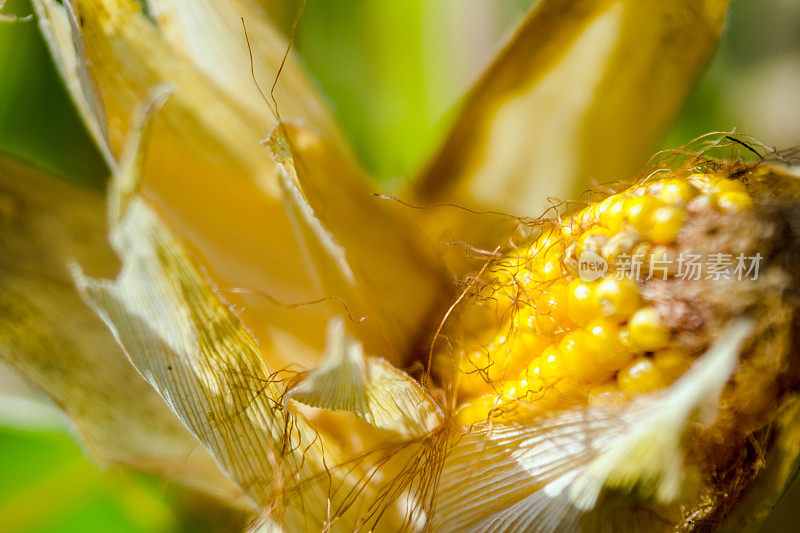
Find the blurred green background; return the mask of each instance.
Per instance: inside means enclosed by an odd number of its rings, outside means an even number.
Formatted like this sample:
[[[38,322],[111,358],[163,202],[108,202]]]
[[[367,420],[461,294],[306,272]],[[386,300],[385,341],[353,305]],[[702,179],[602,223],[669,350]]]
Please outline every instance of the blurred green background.
[[[406,180],[441,134],[454,103],[481,70],[531,0],[309,0],[296,34],[296,47],[366,168],[388,186]],[[57,411],[7,369],[0,368],[0,532],[130,531],[140,532],[215,530],[213,508],[195,496],[143,475],[114,469],[102,471],[86,458],[67,422]],[[709,131],[732,130],[749,133],[767,144],[784,147],[800,144],[800,2],[796,0],[732,0],[728,27],[717,52],[676,125],[664,140],[664,147],[675,147]],[[67,179],[102,188],[107,170],[84,130],[55,71],[33,21],[0,25],[0,149],[36,164]],[[301,2],[294,0],[264,0],[264,7],[287,33]],[[766,526],[776,532],[800,519],[799,506],[784,503],[782,514]],[[9,0],[4,11],[24,15],[32,12],[27,0]],[[790,500],[800,502],[799,493]]]

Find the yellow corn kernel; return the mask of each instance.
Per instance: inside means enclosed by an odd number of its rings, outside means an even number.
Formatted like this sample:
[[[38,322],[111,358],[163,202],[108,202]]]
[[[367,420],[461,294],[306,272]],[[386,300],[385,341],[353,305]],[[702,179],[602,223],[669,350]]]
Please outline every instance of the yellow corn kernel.
[[[500,395],[505,403],[513,402],[517,400],[525,400],[528,395],[531,391],[528,381],[528,378],[524,377],[523,378],[514,380],[509,380],[502,383],[500,387]]]
[[[544,260],[535,261],[535,266],[533,270],[533,282],[539,282],[552,281],[557,280],[563,277],[562,266],[559,259],[550,257]]]
[[[595,213],[597,217],[597,222],[601,224],[604,216],[615,201],[615,199],[613,195],[606,198],[597,204],[596,208]]]
[[[599,281],[593,293],[597,307],[602,315],[620,322],[624,322],[640,307],[641,301],[638,288],[634,282],[630,280],[620,280],[609,278]]]
[[[589,391],[588,396],[588,403],[591,405],[605,405],[622,402],[625,400],[625,396],[615,380],[603,384],[592,387]]]
[[[595,285],[592,283],[585,283],[578,279],[570,281],[568,292],[568,311],[570,320],[580,326],[586,325],[594,318],[600,315],[600,311],[593,293]]]
[[[638,311],[633,315],[628,323],[629,338],[631,346],[635,348],[638,352],[654,351],[665,347],[669,344],[670,338],[670,332],[668,328],[664,326],[662,321],[656,309],[652,307],[646,307]]]
[[[497,395],[487,394],[462,403],[456,411],[455,416],[456,421],[462,425],[468,425],[486,421],[492,411],[498,403]]]
[[[517,375],[520,370],[525,367],[526,363],[537,356],[536,349],[537,339],[529,332],[514,331],[511,339],[507,339],[505,335],[500,335],[491,343],[486,346],[463,355],[459,364],[460,376],[460,389],[473,393],[482,392],[493,384]],[[529,344],[530,352],[526,351],[526,340]]]
[[[527,331],[521,331],[516,333],[510,351],[510,357],[514,363],[513,367],[515,371],[525,367],[532,361],[541,355],[544,351],[551,343],[550,338]]]
[[[672,206],[667,206],[656,209],[653,213],[650,226],[649,237],[654,243],[661,244],[669,244],[676,241],[679,232],[686,220],[687,214],[683,208]]]
[[[545,231],[537,240],[535,244],[531,248],[531,252],[534,257],[545,259],[554,259],[560,261],[563,256],[564,248],[564,240],[560,237],[561,230],[555,227],[552,227]]]
[[[515,343],[507,340],[505,336],[501,336],[487,347],[488,351],[489,364],[486,368],[486,374],[492,383],[496,383],[516,374],[519,364],[512,355],[511,351]]]
[[[565,335],[558,345],[558,352],[561,356],[566,374],[580,382],[589,383],[595,383],[604,381],[614,372],[597,363],[596,359],[597,353],[592,347],[593,337],[584,330],[576,330]]]
[[[600,223],[613,234],[615,234],[623,228],[625,220],[625,200],[621,198],[616,198],[604,211],[600,213]]]
[[[582,386],[571,376],[567,375],[568,370],[561,365],[560,361],[561,357],[556,348],[552,347],[549,357],[544,355],[532,363],[523,375],[520,382],[524,380],[527,391],[524,401],[536,407],[547,409],[557,409],[583,402],[586,398],[586,388]]]
[[[546,335],[552,335],[558,327],[565,329],[572,325],[567,323],[569,315],[568,308],[569,288],[567,283],[563,282],[556,282],[534,299],[533,306],[533,325],[538,333]]]
[[[621,369],[633,359],[634,355],[627,347],[621,335],[621,329],[616,322],[607,318],[600,318],[592,321],[587,328],[589,347],[591,355],[591,364],[596,367],[597,372],[609,377],[614,373]]]
[[[459,388],[472,394],[478,393],[489,389],[489,379],[487,374],[491,364],[491,360],[488,353],[482,350],[477,350],[462,355],[459,365]]]
[[[576,224],[575,220],[570,218],[570,219],[563,222],[560,226],[560,232],[561,236],[564,241],[571,241],[578,232],[577,224]]]
[[[716,203],[719,209],[724,212],[739,212],[753,208],[753,201],[750,195],[745,192],[733,191],[726,191],[715,194]]]
[[[644,235],[648,235],[651,225],[651,218],[654,211],[663,205],[660,201],[650,196],[640,196],[626,200],[624,206],[625,218],[628,224]]]
[[[554,377],[556,380],[566,374],[562,364],[562,358],[561,354],[555,345],[552,344],[543,350],[542,354],[532,361],[524,373],[530,380],[534,378],[553,381]]]
[[[617,383],[622,391],[627,393],[650,392],[666,387],[668,385],[668,381],[663,373],[653,362],[650,358],[644,357],[638,357],[618,373]]]
[[[659,196],[662,201],[668,204],[681,206],[685,205],[698,194],[697,189],[689,182],[681,180],[670,180],[665,182]]]
[[[545,382],[541,385],[533,387],[526,398],[532,406],[547,410],[563,409],[568,407],[585,403],[587,396],[587,390],[571,378],[567,377],[557,381]]]
[[[738,192],[749,196],[747,188],[743,183],[737,180],[728,178],[720,178],[709,181],[714,191],[715,192],[721,193],[730,192]]]

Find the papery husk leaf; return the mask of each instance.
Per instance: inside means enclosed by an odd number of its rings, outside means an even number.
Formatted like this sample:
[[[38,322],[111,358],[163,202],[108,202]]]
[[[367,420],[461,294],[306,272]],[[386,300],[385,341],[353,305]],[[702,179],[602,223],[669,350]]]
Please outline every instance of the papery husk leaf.
[[[369,409],[366,393],[367,371],[362,348],[358,343],[345,335],[343,319],[333,319],[328,327],[328,334],[326,356],[322,363],[305,377],[301,383],[287,392],[284,399],[297,401],[307,405],[326,409],[348,411],[370,422],[374,421]]]
[[[669,520],[681,519],[676,506],[691,495],[693,481],[687,466],[682,440],[693,424],[711,424],[719,396],[735,367],[741,345],[752,328],[746,321],[730,325],[714,346],[681,378],[665,392],[645,395],[618,406],[596,406],[555,415],[536,424],[515,426],[477,427],[463,437],[446,460],[439,488],[437,524],[442,531],[557,531],[572,530],[601,531],[613,524],[616,530],[633,531],[673,530]]]
[[[171,85],[172,95],[152,126],[152,142],[144,166],[141,189],[167,225],[178,234],[220,289],[241,288],[264,292],[282,302],[310,301],[320,295],[312,275],[301,265],[303,257],[285,213],[276,182],[277,167],[266,157],[259,141],[271,126],[230,98],[181,54],[175,52],[135,2],[123,0],[76,0],[69,3],[78,22],[73,38],[53,40],[54,58],[81,54],[67,49],[73,41],[81,45],[88,74],[94,82],[107,124],[110,148],[115,160],[120,159],[129,127],[140,103],[146,100],[155,86]],[[324,306],[306,306],[287,313],[283,307],[258,296],[229,294],[229,301],[243,308],[241,316],[260,343],[273,349],[266,351],[277,369],[291,362],[307,369],[315,364],[318,351],[324,346],[324,326],[330,316]],[[53,7],[51,0],[36,0],[43,6]],[[55,11],[39,8],[45,15]]]
[[[282,388],[267,370],[256,345],[237,319],[209,288],[187,253],[138,194],[149,134],[156,116],[169,95],[164,89],[156,89],[137,111],[125,149],[119,158],[121,162],[111,181],[108,202],[111,245],[122,260],[122,270],[115,281],[93,279],[85,276],[77,264],[73,268],[74,279],[84,298],[113,334],[135,368],[163,398],[180,420],[207,448],[233,480],[260,506],[266,506],[273,498],[273,477],[277,461],[273,455],[284,430],[283,415],[272,406],[279,404]]]
[[[372,502],[392,477],[374,479],[374,460],[381,460],[381,467],[401,461],[407,454],[377,428],[371,437],[364,432],[358,437],[392,447],[387,459],[385,450],[372,457],[373,449],[343,449],[318,419],[296,408],[296,402],[284,402],[284,375],[271,372],[264,361],[264,355],[228,305],[219,298],[186,250],[142,198],[136,195],[144,136],[134,133],[121,160],[129,163],[115,174],[109,199],[112,225],[111,242],[124,264],[115,281],[88,278],[76,267],[73,275],[85,299],[109,327],[134,366],[262,512],[266,524],[277,524],[289,531],[320,530],[335,524],[345,530],[355,529]],[[144,108],[143,116],[135,121],[144,130],[165,94],[158,91]],[[389,516],[398,516],[393,497],[381,509]],[[334,418],[333,427],[344,427],[348,421],[338,422]]]
[[[549,207],[548,198],[575,199],[593,183],[634,179],[656,142],[677,114],[697,76],[714,49],[724,24],[727,0],[544,0],[537,2],[514,35],[466,97],[447,137],[421,174],[416,187],[416,197],[425,202],[453,202],[470,208],[490,209],[521,216],[537,216]],[[476,221],[470,217],[464,223],[486,228],[486,216]],[[486,235],[467,227],[477,240]]]
[[[440,409],[420,384],[382,359],[374,358],[365,359],[360,344],[346,336],[342,319],[331,321],[329,327],[327,357],[320,366],[310,372],[301,383],[287,392],[284,399],[297,401],[310,406],[331,410],[347,411],[380,429],[394,433],[402,440],[424,436],[439,427],[444,419]]]
[[[54,63],[66,85],[76,107],[93,140],[109,166],[113,168],[117,164],[111,151],[105,114],[94,84],[87,71],[81,42],[76,38],[74,13],[68,12],[68,7],[50,0],[31,0],[36,14],[40,30],[54,57]]]
[[[265,155],[258,141],[268,125],[211,81],[165,41],[157,29],[141,12],[140,6],[130,0],[73,0],[90,75],[96,82],[107,118],[112,148],[118,158],[123,148],[124,132],[139,102],[144,101],[154,86],[169,83],[173,94],[153,124],[151,150],[147,153],[142,180],[142,194],[203,267],[219,289],[241,289],[225,298],[241,309],[240,317],[262,346],[271,367],[282,368],[290,364],[300,369],[313,368],[324,345],[324,326],[330,316],[324,305],[290,305],[320,299],[321,290],[306,265],[280,197],[276,164]],[[342,212],[355,213],[364,208],[352,191],[368,197],[363,180],[355,180],[349,156],[326,139],[326,154],[336,154],[319,180],[329,182],[328,188],[346,191],[348,195],[335,197],[336,205]],[[419,285],[430,278],[409,276],[412,292],[430,300],[430,287]],[[400,342],[387,357],[406,357],[405,346]],[[418,258],[395,257],[397,265],[413,264]],[[392,250],[398,254],[410,253],[399,245]],[[415,332],[401,338],[415,338]]]
[[[452,287],[439,258],[393,202],[381,199],[369,193],[365,178],[333,149],[307,128],[283,122],[272,134],[266,145],[281,168],[281,183],[285,203],[298,235],[318,273],[335,310],[339,313],[344,309],[349,316],[348,327],[364,345],[367,353],[381,353],[394,362],[403,361],[403,355],[411,348],[421,353],[429,339],[421,335],[439,312]],[[330,169],[337,169],[338,175],[350,177],[339,181],[330,180]]]
[[[112,234],[112,242],[123,260],[123,270],[115,281],[89,279],[78,272],[75,277],[89,303],[112,330],[132,362],[231,477],[271,521],[289,531],[320,531],[334,523],[344,531],[354,530],[382,486],[392,481],[392,477],[373,479],[375,468],[364,450],[344,450],[324,432],[318,433],[303,413],[283,403],[283,380],[267,368],[256,344],[225,304],[215,295],[178,241],[173,238],[143,201],[137,197],[128,203],[126,212]],[[396,517],[399,512],[391,500],[385,504],[385,514]],[[381,468],[396,460],[390,457],[382,461]]]
[[[218,302],[180,247],[160,225],[153,212],[138,198],[129,202],[119,225],[112,233],[112,244],[123,259],[123,269],[116,281],[95,281],[76,272],[76,279],[87,300],[117,338],[136,369],[161,395],[182,421],[208,448],[226,472],[262,506],[271,500],[274,460],[269,455],[283,434],[284,422],[281,413],[269,406],[280,401],[281,389],[264,366],[257,347],[232,314]]]
[[[441,409],[418,382],[383,359],[367,358],[368,379],[367,384],[367,395],[374,426],[397,433],[403,439],[411,439],[429,434],[442,425],[444,418]]]
[[[268,106],[255,84],[254,78],[263,88],[266,96],[280,70],[280,77],[273,93],[279,112],[288,118],[302,119],[336,144],[341,144],[339,132],[331,116],[292,53],[286,55],[289,45],[286,39],[273,25],[256,0],[229,0],[222,2],[211,0],[147,0],[151,15],[155,18],[165,40],[188,58],[234,100],[267,125],[274,125],[275,119]],[[246,26],[248,39],[244,37],[243,21]],[[253,60],[251,73],[251,52]]]
[[[105,202],[100,192],[53,179],[2,156],[0,163],[0,285],[0,356],[44,392],[69,415],[94,455],[102,461],[142,469],[205,492],[236,506],[245,504],[242,493],[219,469],[211,457],[178,421],[148,384],[137,375],[103,324],[80,299],[67,270],[67,261],[78,260],[91,272],[106,274],[116,270],[118,262],[107,244]]]

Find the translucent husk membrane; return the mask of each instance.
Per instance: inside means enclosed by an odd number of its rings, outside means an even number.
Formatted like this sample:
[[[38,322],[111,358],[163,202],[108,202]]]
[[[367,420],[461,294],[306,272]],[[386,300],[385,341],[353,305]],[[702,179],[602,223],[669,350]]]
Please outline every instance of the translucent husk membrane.
[[[518,230],[503,248],[484,255],[484,274],[468,287],[464,303],[445,329],[448,341],[434,368],[444,382],[452,382],[456,421],[474,432],[490,427],[543,424],[563,412],[601,405],[613,410],[643,395],[667,388],[682,376],[739,317],[751,317],[756,325],[739,355],[737,366],[721,395],[713,424],[698,424],[681,438],[689,466],[696,474],[693,494],[684,501],[675,524],[689,529],[718,524],[745,494],[751,481],[763,467],[775,433],[773,425],[780,406],[800,385],[800,362],[797,349],[798,263],[800,256],[796,177],[784,173],[780,154],[771,153],[771,163],[739,139],[724,137],[710,141],[699,151],[670,152],[659,157],[644,177],[628,188],[591,192],[585,206],[561,205],[537,221],[520,220]]]

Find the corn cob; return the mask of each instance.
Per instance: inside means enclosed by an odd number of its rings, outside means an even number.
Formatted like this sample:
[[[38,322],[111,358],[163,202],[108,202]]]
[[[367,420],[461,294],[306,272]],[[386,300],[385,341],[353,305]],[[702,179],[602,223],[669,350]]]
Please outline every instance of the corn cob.
[[[536,236],[498,261],[491,280],[493,300],[503,319],[489,342],[477,342],[461,351],[458,366],[456,419],[464,426],[485,421],[518,421],[578,406],[629,400],[632,396],[668,387],[690,367],[732,318],[744,314],[759,317],[761,334],[748,350],[723,400],[730,408],[726,422],[742,435],[763,424],[768,406],[773,405],[780,388],[797,379],[795,365],[787,363],[795,304],[783,298],[797,287],[790,268],[796,256],[783,204],[757,187],[756,172],[721,166],[677,171],[635,185],[588,206],[569,217],[542,223]]]

